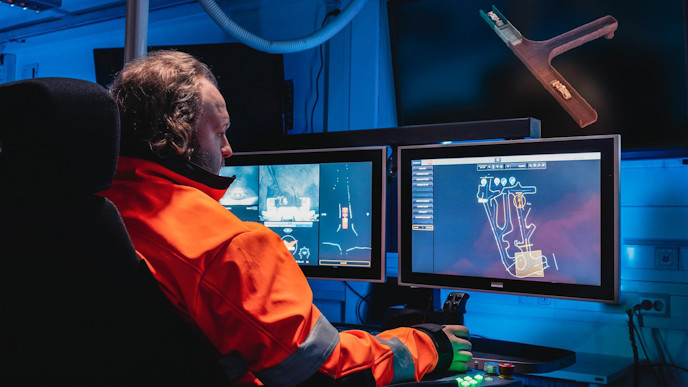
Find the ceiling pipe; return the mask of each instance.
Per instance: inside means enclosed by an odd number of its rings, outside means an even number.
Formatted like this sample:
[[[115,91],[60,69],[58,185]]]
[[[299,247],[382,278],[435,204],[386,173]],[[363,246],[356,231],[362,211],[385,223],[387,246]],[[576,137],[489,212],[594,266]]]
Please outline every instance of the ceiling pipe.
[[[125,36],[124,59],[125,64],[133,60],[147,55],[147,36],[148,28],[149,0],[127,0],[126,6],[125,23]]]
[[[268,53],[275,54],[281,54],[298,52],[307,50],[317,46],[325,42],[337,33],[348,24],[365,5],[367,0],[353,0],[329,23],[319,30],[307,36],[290,40],[280,41],[268,40],[254,34],[246,30],[230,19],[230,18],[220,7],[215,0],[198,0],[209,15],[224,31],[240,42],[254,49]]]

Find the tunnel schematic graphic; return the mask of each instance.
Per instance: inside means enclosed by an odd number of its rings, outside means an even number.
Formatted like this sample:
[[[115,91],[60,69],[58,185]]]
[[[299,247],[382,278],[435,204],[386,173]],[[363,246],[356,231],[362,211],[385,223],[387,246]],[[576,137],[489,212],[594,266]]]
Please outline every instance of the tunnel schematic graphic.
[[[371,245],[369,228],[372,204],[368,192],[354,189],[358,178],[364,181],[369,178],[366,170],[353,164],[343,163],[331,166],[323,176],[321,183],[330,200],[322,208],[321,238],[322,242],[321,250],[323,256],[334,258],[340,257],[347,260],[351,260],[351,264],[359,261],[366,262],[370,260]]]
[[[536,277],[544,277],[546,269],[550,268],[548,259],[539,249],[535,249],[532,240],[537,226],[528,219],[532,208],[529,197],[537,192],[537,188],[533,186],[524,186],[514,177],[507,178],[503,177],[485,176],[480,178],[477,195],[477,201],[483,206],[494,236],[505,270],[512,276],[517,278]],[[556,260],[553,254],[552,259],[556,269]]]

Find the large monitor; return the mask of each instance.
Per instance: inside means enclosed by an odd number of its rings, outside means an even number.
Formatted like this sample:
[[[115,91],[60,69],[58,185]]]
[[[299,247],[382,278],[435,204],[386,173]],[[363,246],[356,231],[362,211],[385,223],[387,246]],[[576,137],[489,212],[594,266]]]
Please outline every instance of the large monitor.
[[[618,303],[619,279],[618,255],[619,243],[618,205],[620,137],[614,135],[441,145],[407,146],[398,148],[399,194],[399,284],[413,285],[614,303]]]
[[[226,166],[222,168],[221,175],[237,177],[219,203],[242,220],[262,223],[279,235],[307,277],[314,278],[379,282],[384,280],[384,261],[385,257],[384,228],[387,146],[331,149],[296,150],[238,153],[226,160]]]
[[[680,0],[636,1],[619,1],[579,0],[575,1],[503,0],[456,1],[438,0],[389,0],[387,1],[398,125],[414,125],[444,122],[461,122],[523,117],[532,117],[542,120],[542,138],[585,135],[622,134],[624,150],[685,147],[688,142],[688,94],[686,70],[686,3]],[[480,11],[490,11],[493,5],[530,41],[545,41],[610,14],[619,22],[612,39],[596,39],[554,57],[550,63],[598,113],[597,121],[583,129],[559,104],[480,15]]]

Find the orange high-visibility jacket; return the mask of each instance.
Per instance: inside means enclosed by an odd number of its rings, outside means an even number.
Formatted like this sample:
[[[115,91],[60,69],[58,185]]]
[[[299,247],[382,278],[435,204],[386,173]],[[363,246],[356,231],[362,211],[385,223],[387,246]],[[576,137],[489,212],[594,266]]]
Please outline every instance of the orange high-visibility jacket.
[[[113,186],[102,194],[114,202],[120,211],[135,247],[146,261],[165,294],[188,319],[198,326],[222,356],[219,360],[230,377],[246,381],[247,369],[265,385],[292,386],[310,380],[349,380],[361,387],[366,384],[384,385],[405,380],[418,380],[436,367],[446,369],[449,363],[438,366],[438,348],[444,348],[432,334],[412,328],[399,328],[374,336],[362,331],[338,332],[313,304],[312,292],[306,279],[279,236],[261,224],[241,221],[218,202],[232,180],[205,172],[191,163],[177,163],[173,171],[155,162],[134,158],[120,157]]]

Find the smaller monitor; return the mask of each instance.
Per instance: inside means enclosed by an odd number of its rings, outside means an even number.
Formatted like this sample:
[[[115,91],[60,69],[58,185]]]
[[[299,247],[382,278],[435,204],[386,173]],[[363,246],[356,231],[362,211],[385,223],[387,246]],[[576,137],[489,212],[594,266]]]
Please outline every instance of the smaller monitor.
[[[400,147],[398,151],[399,191],[399,280],[400,284],[617,303],[619,288],[618,246],[619,242],[618,209],[620,136],[600,136]]]
[[[238,153],[227,159],[220,173],[224,176],[237,176],[220,203],[242,220],[261,223],[278,234],[307,277],[311,278],[384,282],[384,260],[385,256],[384,233],[387,147],[360,147],[305,150],[291,150]]]

